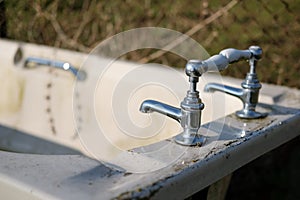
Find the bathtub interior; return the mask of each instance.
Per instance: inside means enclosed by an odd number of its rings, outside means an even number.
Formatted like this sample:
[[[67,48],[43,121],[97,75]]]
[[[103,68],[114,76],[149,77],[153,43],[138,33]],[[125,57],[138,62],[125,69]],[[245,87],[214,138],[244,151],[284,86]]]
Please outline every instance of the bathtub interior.
[[[188,88],[187,78],[182,71],[173,71],[167,67],[154,64],[143,65],[119,60],[109,64],[105,58],[95,56],[91,59],[86,59],[87,55],[75,52],[30,44],[19,44],[1,40],[1,47],[6,49],[6,55],[1,55],[2,64],[0,68],[0,78],[2,82],[0,89],[3,93],[0,97],[0,122],[2,126],[20,131],[45,141],[64,146],[89,155],[85,141],[90,144],[104,148],[108,152],[117,150],[127,150],[143,146],[173,137],[181,131],[180,123],[158,114],[144,114],[139,111],[139,107],[143,100],[151,99],[163,102],[178,107]],[[202,125],[234,112],[242,107],[241,101],[236,98],[219,93],[212,94],[203,92],[204,85],[210,82],[215,82],[233,85],[239,87],[239,83],[229,82],[218,74],[207,74],[200,78],[198,89],[205,107],[202,113]],[[70,73],[57,69],[46,67],[39,67],[31,69],[24,69],[24,58],[32,56],[69,62],[76,67],[83,66],[87,74],[87,80],[80,82]],[[22,51],[22,58],[16,62],[15,55],[20,47]],[[260,100],[267,103],[271,100],[262,96]],[[12,141],[18,137],[11,137]],[[163,80],[163,85],[159,80]]]

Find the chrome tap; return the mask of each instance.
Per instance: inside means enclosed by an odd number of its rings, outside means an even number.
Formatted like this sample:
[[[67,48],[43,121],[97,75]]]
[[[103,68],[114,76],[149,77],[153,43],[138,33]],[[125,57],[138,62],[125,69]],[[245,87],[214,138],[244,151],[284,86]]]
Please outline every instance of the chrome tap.
[[[80,71],[74,67],[69,63],[68,62],[56,61],[41,58],[33,57],[29,57],[25,59],[24,66],[26,68],[33,68],[38,66],[39,65],[52,67],[60,69],[71,72],[78,80],[85,80],[86,76],[86,74],[84,71]]]
[[[249,58],[250,71],[241,85],[242,89],[228,86],[216,83],[209,83],[205,86],[204,91],[207,92],[213,92],[217,91],[225,93],[236,97],[240,99],[243,103],[243,109],[236,112],[236,115],[241,118],[248,119],[253,119],[265,117],[268,115],[266,113],[262,113],[255,111],[256,106],[258,102],[259,92],[261,85],[259,81],[255,70],[257,62],[262,56],[262,49],[257,46],[251,46],[249,49],[253,56]]]
[[[191,146],[197,145],[199,146],[203,144],[205,140],[203,136],[198,133],[198,131],[201,125],[201,112],[204,107],[204,105],[199,97],[199,93],[197,90],[197,82],[199,81],[199,77],[204,73],[210,71],[218,71],[226,69],[229,64],[236,62],[242,59],[249,59],[256,56],[256,54],[250,50],[245,50],[227,49],[222,51],[217,55],[215,55],[203,61],[197,60],[191,60],[186,64],[185,71],[186,74],[189,78],[190,87],[187,92],[186,96],[183,100],[180,105],[181,108],[177,108],[157,101],[151,100],[146,100],[142,103],[140,107],[140,111],[146,113],[157,112],[167,116],[179,122],[183,128],[183,132],[175,137],[174,140],[178,143],[182,145]]]
[[[151,100],[146,100],[141,104],[140,109],[141,112],[146,113],[157,112],[167,116],[179,122],[184,129],[183,133],[180,134],[175,137],[175,141],[180,144],[185,145],[192,146],[197,145],[201,146],[204,142],[204,138],[200,135],[198,135],[198,131],[200,127],[201,123],[201,111],[204,107],[204,105],[199,97],[199,93],[196,89],[196,85],[198,81],[198,77],[190,77],[189,79],[191,87],[183,101],[181,103],[181,109],[157,101]]]

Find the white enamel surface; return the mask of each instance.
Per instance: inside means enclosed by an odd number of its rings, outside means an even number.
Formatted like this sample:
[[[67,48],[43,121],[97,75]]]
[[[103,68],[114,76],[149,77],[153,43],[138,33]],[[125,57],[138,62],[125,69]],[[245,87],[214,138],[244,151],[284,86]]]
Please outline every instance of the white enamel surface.
[[[49,68],[43,67],[32,69],[22,69],[24,58],[31,56],[68,62],[77,67],[81,66],[87,57],[87,55],[69,51],[42,46],[12,42],[1,39],[0,44],[1,53],[0,58],[1,62],[0,69],[1,83],[0,110],[0,123],[9,127],[15,128],[48,140],[77,149],[86,153],[76,134],[75,122],[72,104],[73,100],[74,78],[72,74],[64,71],[55,69],[49,73]],[[128,80],[126,75],[142,65],[121,61],[117,61],[110,66],[103,77],[99,78],[97,87],[92,84],[91,88],[95,87],[94,95],[95,109],[85,110],[84,101],[81,106],[85,116],[93,116],[95,112],[98,123],[102,123],[105,130],[105,137],[114,145],[121,149],[130,149],[152,143],[171,137],[181,132],[180,124],[173,120],[157,114],[144,114],[138,111],[142,101],[146,99],[154,99],[178,107],[188,88],[187,82],[172,87],[176,90],[171,92],[163,85],[151,84],[138,88],[144,77],[143,76]],[[217,75],[208,74],[201,77],[198,86],[201,98],[205,105],[202,115],[202,124],[206,123],[231,113],[242,107],[242,103],[236,98],[220,93],[210,94],[202,92],[204,85],[210,82],[217,82],[232,85],[232,80],[222,79]],[[153,130],[148,128],[143,132],[130,134],[130,130],[123,130],[118,123],[122,118],[129,119],[137,126],[143,128],[156,121],[158,127],[165,123],[161,128],[157,128],[154,123]],[[162,66],[145,66],[149,68],[154,75],[165,74],[164,78],[172,84],[176,83],[178,76],[168,75],[169,71]],[[115,105],[125,105],[124,101],[128,102],[128,111],[123,118],[122,113],[118,113],[118,107],[112,109],[112,103],[118,84],[122,84],[123,90],[117,92],[117,97],[124,96],[124,98],[114,99]],[[13,56],[16,52],[18,47],[22,47],[23,55],[23,60],[16,64],[13,63]],[[90,64],[100,68],[106,66],[101,66],[102,57],[96,57]],[[261,98],[265,103],[271,103],[272,99],[265,98],[262,93]],[[55,134],[51,128],[50,117],[54,119]],[[93,76],[93,68],[89,68],[88,80]],[[187,79],[182,69],[179,73],[183,80]],[[100,127],[94,127],[89,131],[97,131]],[[50,89],[46,89],[48,82],[52,84]],[[50,94],[51,100],[47,101],[46,96]],[[47,108],[51,108],[51,114],[47,113]],[[139,137],[148,138],[142,141]],[[239,87],[240,82],[233,85]],[[114,119],[117,114],[118,119]]]
[[[132,195],[145,192],[150,193],[157,190],[156,185],[162,186],[155,197],[165,198],[169,195],[179,198],[186,197],[220,178],[260,155],[297,136],[295,128],[299,128],[297,110],[287,111],[278,109],[273,115],[258,123],[254,121],[242,123],[234,117],[228,117],[224,131],[224,138],[207,144],[200,151],[196,148],[191,148],[177,164],[169,166],[152,174],[126,174],[112,172],[101,164],[84,156],[57,156],[21,154],[1,151],[0,176],[0,193],[4,199],[10,199],[22,196],[22,199],[85,199],[114,198],[132,191]],[[73,96],[74,78],[72,74],[54,69],[50,74],[49,69],[44,67],[28,70],[15,65],[12,60],[19,44],[10,41],[0,40],[0,77],[3,84],[0,84],[0,124],[8,127],[15,128],[37,137],[80,150],[84,153],[88,154],[75,134],[75,121],[73,117]],[[113,114],[108,104],[114,96],[112,88],[116,87],[121,79],[137,65],[122,61],[115,63],[116,70],[112,67],[101,81],[108,87],[96,86],[95,95],[96,119],[105,123],[107,130],[113,130],[107,135],[113,144],[123,149],[129,149],[166,139],[180,132],[180,125],[176,122],[166,118],[164,128],[154,138],[150,129],[143,137],[152,137],[147,141],[136,141],[125,135],[121,135],[113,122]],[[218,93],[212,95],[202,92],[204,85],[209,82],[217,82],[239,87],[241,80],[226,78],[220,81],[216,75],[204,75],[198,85],[205,108],[202,115],[202,123],[204,124],[234,112],[242,107],[240,100],[231,96]],[[149,98],[164,102],[177,107],[188,89],[179,84],[177,97],[159,85],[149,85],[142,89],[137,89],[130,98],[128,102],[128,110],[130,119],[140,127],[147,126],[155,118],[164,120],[161,115],[153,115],[153,119],[148,115],[143,114],[138,111],[139,105],[145,98]],[[29,44],[21,44],[25,57],[34,56],[51,59],[67,61],[76,66],[80,66],[85,59],[86,55],[74,52]],[[287,92],[288,98],[283,100],[283,106],[299,107],[299,96],[292,96],[298,93],[282,87],[264,85],[260,97],[260,102],[272,104],[276,103],[276,99]],[[51,102],[51,114],[55,121],[56,135],[49,124],[49,116],[46,111]],[[256,133],[244,141],[239,135],[235,135],[234,130]],[[46,101],[47,87],[50,80],[52,84],[51,93],[51,101]],[[106,150],[109,155],[123,156],[108,145]],[[147,157],[139,157],[141,163],[145,165],[150,164],[154,161]],[[83,117],[92,116],[94,110],[83,109]],[[191,187],[184,191],[186,180],[193,180]],[[152,67],[155,73],[163,73],[164,68]],[[129,86],[140,80],[136,79],[131,82],[121,83]],[[91,137],[91,143],[102,144],[99,140],[95,141]],[[223,151],[216,158],[213,154],[219,151]],[[99,127],[90,127],[91,133]],[[178,144],[173,150],[180,151]],[[198,163],[204,159],[206,164]],[[97,62],[101,62],[101,58],[96,58]],[[217,172],[210,174],[206,171]],[[124,95],[121,90],[120,96]],[[108,95],[103,98],[102,94]],[[228,160],[227,155],[231,155]]]

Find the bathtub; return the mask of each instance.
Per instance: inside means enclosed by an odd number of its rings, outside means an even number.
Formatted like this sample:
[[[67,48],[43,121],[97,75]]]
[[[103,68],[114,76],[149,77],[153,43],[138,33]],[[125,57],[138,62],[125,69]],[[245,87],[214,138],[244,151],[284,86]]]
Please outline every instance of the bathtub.
[[[144,65],[122,60],[114,61],[101,78],[96,79],[97,86],[91,87],[90,78],[94,76],[94,71],[106,65],[108,61],[104,58],[71,51],[38,45],[5,40],[0,40],[0,76],[2,93],[0,97],[0,153],[1,157],[0,170],[0,194],[6,198],[49,199],[87,199],[165,198],[182,199],[198,191],[261,155],[299,135],[300,129],[299,91],[291,88],[264,84],[261,90],[258,109],[270,113],[266,118],[255,120],[243,120],[236,117],[233,113],[243,107],[239,99],[219,93],[212,94],[203,92],[204,84],[211,82],[217,82],[236,87],[240,87],[241,80],[210,73],[201,77],[198,87],[205,108],[202,113],[202,125],[201,130],[208,140],[203,147],[185,147],[172,143],[171,138],[181,132],[180,126],[177,122],[159,115],[147,115],[139,112],[139,106],[144,99],[154,99],[178,107],[188,88],[187,81],[183,70],[174,70],[158,64]],[[94,66],[86,68],[87,78],[86,82],[77,80],[74,75],[65,71],[48,67],[37,67],[31,69],[24,67],[24,59],[30,56],[67,62],[78,68],[85,65]],[[131,171],[122,170],[126,159],[146,167],[140,167]],[[159,80],[159,75],[168,80],[165,84],[150,83],[152,79]],[[149,75],[143,76],[132,79],[130,73],[145,73]],[[132,151],[143,152],[134,157],[127,157]],[[139,128],[133,129],[127,125],[131,121]],[[145,153],[146,148],[151,154]],[[170,155],[175,156],[170,161]]]

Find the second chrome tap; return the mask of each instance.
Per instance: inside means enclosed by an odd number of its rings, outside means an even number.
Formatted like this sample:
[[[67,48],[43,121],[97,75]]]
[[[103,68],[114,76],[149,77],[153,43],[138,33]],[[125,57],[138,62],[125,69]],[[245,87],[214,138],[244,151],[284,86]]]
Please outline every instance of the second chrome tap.
[[[240,99],[243,103],[243,109],[236,112],[237,116],[244,119],[253,119],[265,117],[267,116],[267,114],[258,112],[255,109],[258,102],[259,92],[261,85],[259,81],[255,70],[256,68],[257,61],[261,58],[262,54],[262,49],[257,46],[251,46],[249,49],[253,56],[249,58],[250,70],[245,79],[240,86],[243,88],[237,88],[216,83],[209,83],[205,86],[204,91],[207,92],[213,92],[217,91],[225,93],[236,97]]]

